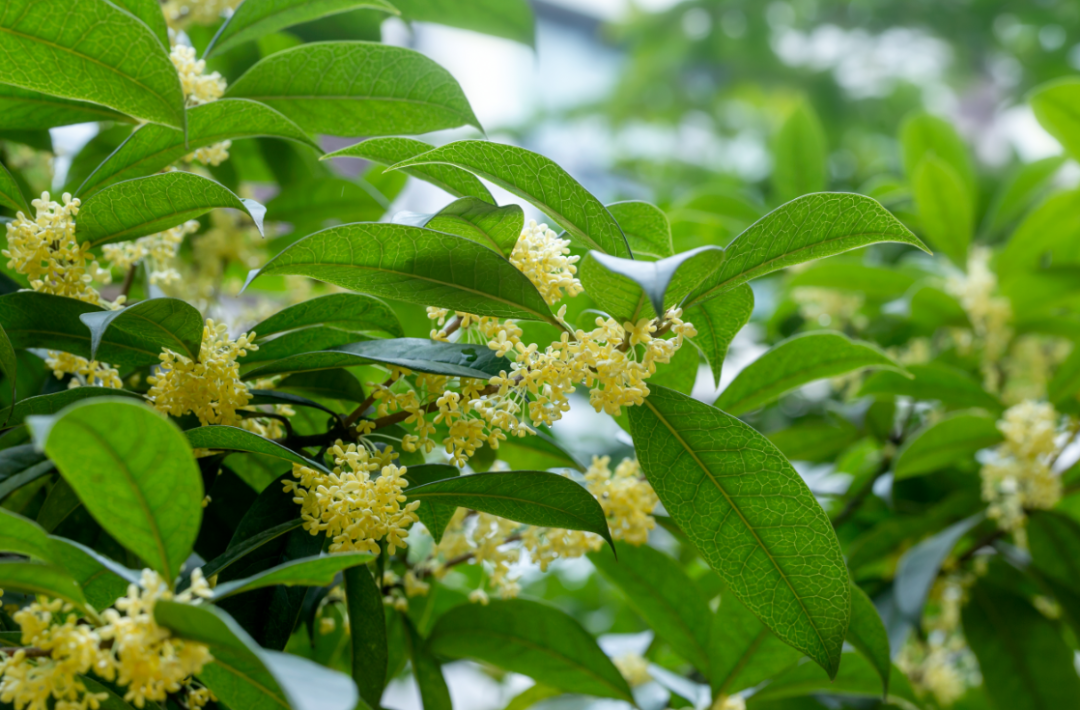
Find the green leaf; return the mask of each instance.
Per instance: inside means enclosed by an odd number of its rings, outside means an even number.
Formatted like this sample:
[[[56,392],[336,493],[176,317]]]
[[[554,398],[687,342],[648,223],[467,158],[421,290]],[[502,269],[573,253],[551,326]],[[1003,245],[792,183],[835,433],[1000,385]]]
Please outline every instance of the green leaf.
[[[164,348],[195,361],[199,359],[204,324],[202,314],[192,306],[181,300],[173,298],[152,298],[118,310],[83,313],[79,319],[91,330],[91,359],[95,359],[104,334],[111,329],[122,331],[130,339],[141,343],[160,354]],[[159,361],[156,356],[146,364]]]
[[[1037,510],[1030,514],[1028,529],[1029,545],[1034,565],[1039,571],[1080,594],[1080,523],[1068,516],[1054,511]]]
[[[165,230],[202,215],[214,208],[227,207],[245,212],[252,218],[261,233],[264,208],[253,200],[241,199],[219,183],[192,173],[170,172],[157,174],[113,184],[89,197],[80,208],[76,229],[76,238],[92,248],[111,242],[126,241]]]
[[[332,369],[323,371],[293,374],[283,379],[275,385],[275,391],[294,391],[321,398],[343,400],[358,403],[364,402],[367,398],[365,391],[359,380],[349,371],[342,369]]]
[[[1060,260],[1064,254],[1068,254],[1080,233],[1080,190],[1073,189],[1055,193],[1043,201],[1024,218],[1010,236],[995,263],[995,270],[1002,282],[1011,282],[1023,274],[1040,271],[1048,255],[1052,261]]]
[[[190,447],[213,450],[245,452],[268,456],[304,466],[326,471],[324,466],[295,452],[276,442],[238,427],[221,425],[210,425],[193,428],[184,432]]]
[[[599,306],[619,321],[635,323],[640,319],[656,317],[664,314],[669,306],[676,305],[706,278],[718,269],[724,258],[724,250],[714,246],[705,246],[654,262],[625,259],[593,251],[589,252],[580,268],[580,277],[586,290]]]
[[[748,710],[775,708],[770,703],[786,699],[821,694],[825,695],[882,700],[881,683],[878,672],[868,660],[856,653],[845,653],[838,675],[833,680],[811,664],[803,664],[793,667],[771,680],[769,684],[751,697],[747,703]],[[916,696],[903,673],[898,670],[892,674],[891,693],[884,698],[888,705],[903,710],[919,710],[925,706]]]
[[[617,222],[625,235],[632,254],[636,258],[662,259],[674,255],[671,228],[667,215],[659,208],[652,204],[642,201],[625,201],[607,205],[607,210]]]
[[[723,365],[728,348],[736,335],[749,320],[754,307],[754,294],[749,284],[744,283],[709,300],[686,309],[683,315],[683,320],[694,325],[699,334],[689,340],[700,349],[709,364],[714,377],[714,385],[719,385]]]
[[[210,604],[198,606],[171,601],[161,600],[154,606],[155,621],[179,637],[207,644],[215,660],[205,667],[198,677],[227,706],[236,710],[247,708],[280,708],[298,710],[354,710],[358,700],[355,686],[348,677],[301,657],[260,649],[247,633],[226,613]]]
[[[386,681],[388,662],[387,632],[383,607],[383,596],[380,588],[367,567],[359,566],[345,570],[344,577],[346,605],[350,619],[364,621],[351,626],[352,676],[358,687],[361,697],[374,707],[378,707]]]
[[[279,222],[287,222],[293,226],[293,231],[285,243],[292,242],[295,237],[312,233],[330,226],[347,223],[377,221],[382,218],[386,210],[385,198],[361,177],[354,179],[339,177],[316,177],[285,185],[286,189],[276,195],[267,205],[266,219]],[[284,174],[278,176],[278,180],[283,182],[289,168],[281,165]]]
[[[623,592],[630,607],[663,639],[669,643],[674,651],[702,672],[709,669],[708,655],[710,612],[707,603],[695,584],[673,558],[647,545],[635,546],[620,542],[615,545],[617,557],[605,550],[588,554],[589,559],[604,578]]]
[[[297,586],[328,586],[332,584],[337,574],[345,569],[370,562],[375,557],[365,553],[344,553],[297,559],[275,567],[248,578],[230,581],[219,585],[213,590],[215,600],[257,589],[276,585]]]
[[[430,652],[408,616],[401,616],[406,632],[405,638],[409,651],[413,674],[419,688],[424,710],[453,710],[449,691],[439,663]]]
[[[1080,696],[1080,682],[1074,664],[1074,654],[1062,638],[1055,624],[1038,612],[1025,599],[980,580],[970,591],[970,599],[962,609],[963,629],[968,642],[977,659],[988,695],[993,698],[994,706],[1002,708],[1034,708],[1045,710],[1068,707]]]
[[[16,352],[11,342],[2,326],[0,326],[0,372],[11,382],[11,400],[14,404],[17,398],[17,394],[16,390],[18,365]],[[7,420],[0,422],[0,427],[7,425]]]
[[[366,9],[386,12],[392,14],[399,14],[394,6],[383,0],[267,0],[260,1],[250,0],[240,4],[218,31],[204,53],[205,58],[216,52],[222,52],[294,25],[356,9]]]
[[[774,149],[774,162],[772,181],[780,201],[785,202],[806,194],[824,191],[826,186],[828,149],[824,130],[812,106],[805,102],[800,102],[784,121],[777,134]]]
[[[576,620],[558,609],[538,602],[514,599],[493,601],[485,607],[468,604],[455,607],[439,617],[428,639],[428,648],[435,654],[455,658],[466,658],[491,664],[508,671],[524,674],[543,684],[571,693],[614,698],[633,702],[632,694],[623,677],[589,634]]]
[[[374,136],[404,133],[417,134],[466,125],[481,127],[458,83],[448,71],[423,55],[410,49],[366,42],[322,42],[302,45],[273,54],[261,60],[228,87],[226,97],[253,99],[269,105],[290,118],[307,131],[342,136]]]
[[[75,579],[82,589],[87,601],[96,609],[105,609],[126,593],[128,585],[132,583],[139,583],[140,573],[126,568],[96,552],[74,541],[60,537],[52,536],[50,540],[54,562]]]
[[[904,169],[909,179],[913,179],[923,160],[930,156],[935,156],[950,166],[960,178],[967,191],[969,201],[973,200],[977,192],[976,185],[975,172],[965,144],[955,128],[947,120],[922,112],[916,112],[905,119],[901,126],[900,137]]]
[[[101,121],[132,122],[130,118],[122,114],[97,104],[71,100],[11,85],[0,84],[0,130],[12,130],[33,131],[73,124]]]
[[[577,458],[549,434],[539,429],[535,435],[501,442],[498,457],[515,470],[532,469],[571,468],[584,472],[585,468]]]
[[[862,589],[852,582],[852,603],[851,620],[846,639],[870,662],[881,678],[883,689],[883,694],[888,692],[890,676],[892,668],[889,639],[885,626],[874,604]]]
[[[286,392],[282,392],[275,390],[265,390],[251,389],[252,398],[248,403],[252,405],[269,404],[283,404],[294,406],[311,407],[327,413],[336,418],[340,416],[335,411],[323,405],[301,396]],[[257,413],[252,416],[259,416]]]
[[[473,140],[465,140],[446,145],[397,164],[390,169],[413,168],[417,166],[438,164],[453,166],[467,170],[530,202],[567,231],[570,240],[582,247],[626,258],[631,258],[629,245],[618,224],[604,206],[562,168],[544,156],[513,146]]]
[[[1067,159],[1066,155],[1058,155],[1023,164],[1002,184],[987,211],[984,222],[989,232],[995,233],[1005,228],[1021,217],[1039,195],[1045,191]]]
[[[961,178],[949,164],[933,154],[924,159],[916,170],[913,179],[914,196],[923,230],[930,244],[951,258],[953,262],[962,268],[966,266],[968,248],[974,232],[974,204]]]
[[[291,356],[344,346],[359,341],[366,341],[370,339],[364,335],[335,327],[311,326],[283,334],[268,340],[263,340],[258,343],[258,350],[248,350],[246,355],[238,359],[242,366],[281,360]]]
[[[801,477],[768,440],[734,417],[682,394],[656,386],[642,406],[630,408],[631,431],[641,466],[667,511],[738,598],[778,636],[835,675],[850,616],[850,585],[837,540],[828,518]],[[783,505],[769,506],[768,500],[783,500]]]
[[[67,480],[94,519],[115,539],[171,582],[192,550],[202,516],[203,487],[201,477],[188,443],[175,425],[148,406],[128,400],[110,398],[77,403],[51,417],[33,417],[28,422],[38,443]]]
[[[959,540],[984,519],[983,514],[978,514],[957,522],[939,533],[923,541],[906,552],[897,564],[894,586],[895,598],[898,610],[907,618],[916,624],[921,617],[923,608],[932,585],[936,579],[941,566]]]
[[[523,210],[519,205],[495,206],[484,200],[473,197],[463,197],[449,204],[436,214],[401,213],[394,218],[396,222],[457,235],[479,243],[509,258],[523,230],[524,220]]]
[[[114,4],[126,10],[147,25],[165,48],[170,46],[168,26],[159,3],[155,0],[112,0]]]
[[[1058,140],[1074,159],[1080,157],[1080,80],[1070,77],[1050,82],[1039,86],[1029,95],[1028,99],[1036,118],[1043,128]]]
[[[435,146],[412,138],[396,137],[386,137],[367,140],[325,155],[322,160],[341,157],[352,157],[368,160],[388,166],[393,165],[433,150]],[[480,180],[466,170],[449,165],[430,164],[407,168],[398,168],[401,172],[434,185],[458,198],[473,197],[495,205],[495,200]]]
[[[473,0],[465,4],[449,0],[400,0],[394,3],[406,20],[436,23],[510,39],[535,47],[535,20],[528,0]]]
[[[512,471],[472,474],[429,483],[408,491],[408,500],[457,507],[465,507],[529,525],[589,531],[598,535],[613,545],[603,509],[594,497],[584,487],[561,475],[539,471]]]
[[[25,555],[46,562],[54,562],[54,557],[48,533],[40,525],[29,519],[0,507],[0,551]]]
[[[184,97],[178,75],[163,44],[146,25],[128,12],[105,0],[80,0],[74,5],[68,0],[9,0],[0,16],[0,54],[7,56],[4,78],[5,83],[57,96],[100,104],[142,120],[182,128],[184,124]]]
[[[788,428],[767,434],[767,438],[790,460],[819,462],[830,461],[859,440],[861,436],[859,430],[845,419],[839,418],[816,419],[807,418]]]
[[[272,526],[250,536],[235,544],[231,542],[227,551],[209,562],[203,568],[203,572],[208,578],[218,574],[236,562],[274,540],[301,527],[303,520],[298,516],[294,519]]]
[[[201,148],[221,141],[257,137],[271,137],[287,139],[310,147],[321,152],[318,144],[293,122],[275,110],[258,102],[241,99],[223,99],[188,109],[188,128],[186,136],[183,132],[157,125],[144,125],[135,131],[85,179],[75,194],[83,198],[115,183],[156,173]]]
[[[902,296],[916,283],[914,278],[895,269],[837,260],[829,260],[816,263],[805,269],[793,274],[787,283],[789,289],[809,286],[862,293],[871,298],[880,299],[890,299]]]
[[[985,391],[979,383],[963,371],[941,363],[932,363],[925,365],[912,365],[905,368],[913,377],[907,377],[900,373],[886,370],[876,372],[866,379],[858,392],[858,396],[881,394],[906,396],[925,401],[939,401],[950,407],[981,407],[994,412],[1000,412],[1003,408],[1001,402],[993,395]]]
[[[318,232],[294,243],[248,277],[248,282],[264,274],[300,274],[370,295],[422,305],[436,304],[454,310],[503,318],[554,321],[547,304],[528,278],[497,253],[468,239],[420,228],[391,224],[348,224]]]
[[[776,345],[740,372],[717,399],[715,406],[731,414],[740,415],[771,403],[784,394],[815,380],[832,377],[868,367],[891,369],[903,373],[904,369],[873,344],[861,341],[853,341],[840,333],[821,332],[796,335]]]
[[[957,461],[971,459],[978,450],[994,446],[1003,439],[993,417],[977,414],[959,412],[950,415],[918,432],[902,446],[897,455],[893,470],[895,478],[899,480],[932,472],[944,468]]]
[[[80,608],[87,609],[87,601],[78,583],[64,570],[56,566],[33,562],[4,561],[0,561],[0,587],[7,591],[15,591],[30,595],[42,595],[67,601]]]
[[[77,387],[50,394],[36,396],[20,400],[14,405],[0,411],[0,421],[5,421],[7,427],[13,427],[23,423],[28,417],[36,415],[49,415],[60,411],[66,407],[80,401],[93,398],[106,397],[112,398],[121,397],[128,397],[141,399],[141,395],[123,390],[98,387]]]
[[[783,642],[764,625],[757,617],[732,594],[726,593],[721,596],[720,607],[712,618],[709,645],[709,657],[710,663],[708,677],[714,697],[729,695],[756,685],[796,663],[801,657],[800,653]]]
[[[860,195],[841,193],[819,193],[805,196],[789,202],[766,215],[737,237],[726,249],[726,258],[720,269],[687,299],[686,305],[695,305],[750,280],[789,266],[834,255],[879,242],[895,242],[909,244],[928,252],[924,244],[890,213],[874,200]]]
[[[34,217],[34,212],[25,198],[20,187],[13,176],[4,165],[0,162],[0,205],[4,205],[16,211],[20,211],[30,219]]]
[[[401,338],[405,333],[394,310],[378,299],[358,294],[338,293],[318,297],[287,307],[251,328],[256,335],[256,342],[261,342],[268,336],[316,325],[326,325],[358,331],[382,331]]]
[[[349,344],[323,351],[304,353],[282,359],[244,374],[245,379],[260,378],[282,373],[309,372],[375,363],[397,366],[424,373],[486,380],[504,371],[510,372],[510,362],[484,345],[449,343],[413,338],[402,338],[386,340],[374,340]]]

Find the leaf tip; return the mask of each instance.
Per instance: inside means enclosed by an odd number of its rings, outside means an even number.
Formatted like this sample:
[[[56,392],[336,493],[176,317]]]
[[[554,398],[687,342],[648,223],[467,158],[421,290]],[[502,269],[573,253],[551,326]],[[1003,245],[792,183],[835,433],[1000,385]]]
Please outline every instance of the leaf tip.
[[[244,283],[238,293],[238,295],[243,294],[251,283],[261,274],[262,269],[254,269],[249,271]]]

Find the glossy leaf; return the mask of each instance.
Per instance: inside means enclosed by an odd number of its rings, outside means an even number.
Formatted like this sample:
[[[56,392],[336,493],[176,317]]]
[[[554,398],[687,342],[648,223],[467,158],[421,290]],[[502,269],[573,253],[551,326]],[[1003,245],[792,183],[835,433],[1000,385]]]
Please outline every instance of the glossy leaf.
[[[367,399],[367,395],[359,380],[349,371],[342,369],[333,369],[315,372],[298,373],[285,377],[275,385],[275,391],[282,392],[298,392],[311,396],[361,403]]]
[[[523,230],[524,220],[523,210],[519,205],[495,206],[484,200],[473,197],[464,197],[452,202],[435,214],[421,214],[406,212],[396,215],[394,221],[401,224],[408,224],[457,235],[479,243],[509,258]]]
[[[926,246],[889,212],[874,200],[864,196],[844,193],[817,193],[796,199],[774,210],[753,224],[727,247],[725,261],[717,272],[689,297],[686,305],[695,305],[748,281],[789,266],[834,255],[879,242],[895,242],[909,244],[926,251]]]
[[[964,371],[939,363],[931,363],[926,365],[912,365],[905,368],[914,378],[906,377],[898,372],[886,371],[876,372],[866,379],[859,391],[858,396],[881,394],[902,395],[925,401],[939,401],[950,407],[981,407],[994,412],[1002,411],[1003,406],[995,396],[985,391],[980,384]]]
[[[67,601],[80,608],[86,608],[87,602],[80,586],[65,570],[53,565],[34,562],[22,562],[5,560],[0,562],[0,584],[5,591],[14,591],[29,595],[42,595]]]
[[[101,121],[133,122],[130,118],[123,114],[98,104],[72,100],[7,84],[0,84],[0,130],[37,130],[74,124]]]
[[[89,328],[91,335],[91,359],[96,359],[103,337],[110,329],[121,331],[129,338],[160,354],[163,348],[198,362],[201,347],[204,323],[200,312],[183,300],[172,298],[152,298],[118,310],[83,313],[79,318]],[[156,357],[146,363],[155,363],[160,359]]]
[[[249,282],[258,276],[269,274],[299,274],[379,297],[425,305],[435,303],[454,310],[503,318],[552,321],[549,308],[532,283],[508,261],[495,252],[468,239],[420,228],[391,224],[351,224],[331,228],[311,235],[288,247],[249,277]]]
[[[567,692],[632,701],[633,697],[623,677],[589,634],[572,617],[553,607],[538,602],[516,599],[492,601],[485,607],[468,604],[453,608],[439,618],[428,638],[428,648],[435,654],[455,658],[466,658],[494,665],[505,670],[530,676],[538,682]]]
[[[192,173],[168,172],[116,183],[92,195],[81,205],[76,228],[76,238],[94,248],[110,242],[126,241],[165,230],[202,215],[214,208],[227,207],[243,211],[251,217],[261,232],[264,208],[255,201],[239,198],[225,187],[211,180]]]
[[[850,615],[850,588],[839,545],[827,517],[799,474],[767,439],[734,417],[676,392],[656,387],[642,406],[630,408],[631,431],[641,466],[665,508],[735,595],[784,641],[808,655],[831,674],[835,674]]]
[[[1036,118],[1043,127],[1062,144],[1068,153],[1075,158],[1080,157],[1080,80],[1070,77],[1044,84],[1036,88],[1029,97],[1029,101]]]
[[[711,622],[709,649],[710,664],[708,674],[709,681],[714,697],[729,695],[750,688],[779,673],[799,660],[802,654],[778,638],[756,616],[731,593],[722,594],[720,606]]]
[[[120,597],[127,593],[128,584],[140,582],[140,573],[126,568],[101,554],[74,541],[52,535],[49,540],[52,552],[52,560],[70,575],[82,589],[88,603],[96,609],[104,609],[110,606]]]
[[[951,258],[953,262],[962,268],[966,266],[967,252],[974,230],[974,204],[960,176],[946,162],[935,156],[927,156],[917,168],[913,178],[914,195],[924,233],[931,245]]]
[[[744,283],[709,300],[684,310],[683,320],[693,324],[698,334],[689,340],[701,350],[713,374],[715,386],[719,385],[723,365],[729,346],[739,331],[749,320],[754,307],[754,295],[749,285]]]
[[[625,235],[631,251],[635,259],[645,257],[653,259],[661,259],[674,255],[671,228],[667,215],[659,208],[647,202],[639,201],[626,201],[607,205],[607,210],[617,222]]]
[[[225,96],[232,98],[249,98],[266,104],[287,116],[308,132],[345,136],[373,136],[399,134],[417,134],[466,125],[481,127],[460,86],[448,71],[418,52],[405,48],[365,42],[325,42],[300,45],[265,57],[229,86]]]
[[[1003,437],[993,417],[961,412],[948,416],[918,432],[902,446],[897,455],[893,470],[895,478],[899,480],[939,470],[959,460],[970,460],[978,450],[991,447],[1002,441]]]
[[[452,703],[448,687],[438,662],[427,648],[424,642],[408,617],[403,615],[402,619],[406,632],[405,639],[408,647],[413,673],[418,685],[424,710],[452,710]]]
[[[221,27],[205,51],[204,56],[208,57],[217,52],[223,52],[290,26],[318,19],[323,17],[357,9],[377,10],[392,14],[398,14],[394,6],[384,0],[267,0],[260,2],[250,0],[241,3]]]
[[[257,350],[248,350],[246,355],[238,359],[242,366],[278,361],[291,356],[340,347],[360,341],[366,341],[372,339],[364,335],[335,327],[311,326],[282,334],[267,340],[259,340]]]
[[[113,537],[168,580],[174,579],[190,553],[202,518],[203,487],[201,477],[187,441],[177,427],[147,405],[123,399],[108,398],[77,403],[51,417],[34,417],[28,422],[38,443],[64,476],[95,520]]]
[[[387,632],[383,608],[383,596],[370,571],[363,566],[349,568],[344,572],[345,601],[351,619],[363,619],[364,623],[356,625],[351,634],[352,662],[351,671],[362,698],[373,706],[378,707],[386,680],[388,661]]]
[[[860,341],[853,341],[841,334],[828,332],[813,332],[795,336],[776,345],[740,372],[719,397],[715,406],[734,415],[739,415],[767,405],[786,393],[815,380],[831,377],[866,368],[884,368],[904,372],[899,365],[874,345]]]
[[[208,577],[214,576],[248,555],[274,540],[301,527],[303,521],[297,516],[296,518],[267,528],[251,535],[238,542],[231,542],[226,552],[210,561],[203,569],[204,574]]]
[[[970,599],[961,610],[965,636],[977,659],[987,692],[996,708],[1034,708],[1045,710],[1068,707],[1080,696],[1080,680],[1075,669],[1073,652],[1065,643],[1054,623],[1038,612],[1024,598],[980,580],[970,591]]]
[[[824,130],[813,108],[804,102],[800,102],[780,126],[774,146],[774,162],[772,180],[778,197],[784,202],[806,194],[820,192],[826,188],[828,149]]]
[[[0,205],[6,206],[15,211],[22,211],[28,218],[32,218],[34,213],[13,176],[3,164],[0,164]]]
[[[153,174],[178,161],[198,149],[221,141],[255,137],[270,137],[286,139],[320,150],[318,145],[306,133],[290,120],[275,110],[258,102],[240,99],[224,99],[193,107],[187,113],[188,126],[186,135],[180,131],[157,125],[145,125],[136,130],[82,182],[76,194],[83,199],[103,188],[118,182]]]
[[[892,666],[888,633],[880,616],[873,603],[863,590],[852,582],[852,602],[851,621],[848,631],[847,640],[870,662],[881,678],[884,693],[888,692],[890,677]]]
[[[962,537],[983,520],[983,515],[979,513],[954,524],[937,534],[925,540],[906,552],[897,565],[894,587],[896,604],[900,612],[907,618],[916,623],[921,617],[923,607],[942,564]]]
[[[262,572],[252,577],[232,581],[221,584],[214,588],[214,599],[219,599],[257,589],[276,585],[297,586],[330,586],[339,572],[351,567],[368,564],[374,557],[365,553],[344,553],[294,560]]]
[[[100,104],[136,118],[177,128],[184,127],[184,96],[176,70],[159,38],[140,20],[106,0],[9,0],[0,16],[0,53],[6,57],[4,83],[57,96]]]
[[[668,555],[647,545],[635,546],[624,543],[616,543],[617,558],[605,549],[587,556],[603,577],[622,591],[629,606],[663,639],[669,643],[674,651],[704,673],[710,667],[708,654],[710,614],[707,602],[679,564]]]
[[[111,398],[122,397],[130,397],[134,399],[141,399],[141,395],[123,390],[98,387],[78,387],[50,394],[26,398],[21,400],[14,405],[0,410],[0,421],[7,423],[3,426],[12,427],[23,423],[27,417],[38,415],[49,415],[60,411],[66,407],[80,401],[94,398],[107,397]]]
[[[449,165],[467,170],[530,202],[567,231],[570,239],[581,247],[625,258],[631,258],[629,246],[618,224],[604,206],[564,170],[548,158],[518,147],[482,141],[466,140],[449,144],[396,164],[393,170],[433,164]]]
[[[435,146],[412,138],[396,137],[383,137],[370,139],[325,155],[322,159],[349,157],[360,158],[388,166],[396,164],[432,150]],[[449,165],[437,164],[427,164],[415,167],[399,168],[401,172],[434,185],[458,198],[473,197],[494,205],[495,201],[488,190],[478,178],[466,170]]]
[[[272,457],[311,468],[326,470],[321,464],[309,459],[278,443],[238,427],[221,425],[211,425],[193,428],[184,432],[191,448],[244,452],[258,454]]]
[[[535,20],[528,0],[474,0],[466,4],[459,3],[454,0],[400,0],[394,4],[406,20],[436,23],[514,40],[530,46],[535,46]]]
[[[375,298],[358,294],[336,293],[313,298],[285,308],[251,328],[259,342],[272,335],[316,325],[323,325],[359,331],[382,331],[396,337],[405,335],[396,313],[385,303]]]

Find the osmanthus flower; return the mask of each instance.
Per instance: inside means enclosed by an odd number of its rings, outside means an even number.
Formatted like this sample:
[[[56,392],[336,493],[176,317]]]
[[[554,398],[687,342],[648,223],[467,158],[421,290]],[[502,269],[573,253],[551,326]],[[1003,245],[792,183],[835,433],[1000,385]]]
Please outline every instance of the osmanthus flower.
[[[150,268],[149,280],[151,284],[160,285],[170,284],[180,279],[180,274],[176,267],[176,258],[184,237],[197,231],[200,225],[196,220],[190,220],[182,224],[164,231],[131,241],[109,244],[102,247],[105,260],[114,268],[126,271],[142,260],[148,259]]]
[[[576,264],[580,257],[570,255],[570,242],[559,238],[546,224],[538,224],[534,219],[523,230],[510,255],[510,262],[528,277],[550,306],[563,299],[564,294],[572,297],[582,292],[583,288],[580,282],[574,275],[577,271]]]
[[[972,325],[975,337],[982,350],[982,367],[986,387],[992,391],[997,391],[1000,386],[1000,375],[995,365],[1004,355],[1012,336],[1012,307],[1008,298],[997,295],[997,277],[990,268],[991,250],[985,247],[975,247],[970,251],[966,272],[947,279],[946,289],[950,294],[958,298]]]
[[[118,370],[105,363],[64,352],[47,351],[46,364],[53,372],[57,379],[61,379],[68,373],[76,376],[69,382],[69,388],[84,386],[96,386],[121,389],[123,384],[119,376]]]
[[[128,593],[91,623],[86,622],[67,602],[40,597],[12,615],[20,627],[22,648],[9,657],[0,659],[0,701],[14,705],[19,710],[96,710],[109,694],[89,692],[80,677],[92,672],[124,689],[124,700],[142,709],[148,701],[164,702],[169,694],[187,690],[188,707],[202,707],[213,697],[209,690],[197,685],[191,678],[213,659],[206,645],[175,638],[155,621],[153,613],[156,602],[163,598],[188,603],[211,596],[209,586],[198,569],[192,573],[190,589],[176,596],[156,572],[144,569],[139,584],[129,585]]]
[[[116,309],[126,300],[122,295],[114,304],[104,300],[91,283],[96,280],[102,283],[110,283],[111,273],[99,265],[90,252],[88,243],[79,243],[75,238],[76,218],[81,202],[64,192],[61,203],[51,201],[49,192],[43,192],[41,198],[31,201],[37,215],[32,220],[20,211],[14,220],[7,224],[7,248],[1,252],[8,260],[8,267],[27,277],[34,291],[73,298],[109,309]]]
[[[227,84],[219,72],[206,73],[206,65],[204,60],[197,60],[194,48],[180,44],[174,44],[170,52],[170,57],[178,72],[187,106],[195,106],[216,101],[224,94]],[[227,160],[232,141],[226,140],[211,145],[199,148],[184,158],[188,162],[197,161],[207,165],[216,166]]]
[[[335,468],[328,473],[298,464],[293,465],[293,475],[297,480],[284,481],[284,491],[294,495],[293,501],[300,505],[304,528],[313,535],[324,534],[331,538],[330,552],[359,551],[379,555],[379,541],[385,541],[388,554],[393,555],[397,549],[406,547],[405,539],[409,526],[418,520],[415,511],[420,501],[409,503],[403,491],[409,485],[404,476],[406,469],[393,464],[394,452],[389,448],[382,452],[371,452],[363,443],[344,445],[340,441],[328,451],[335,457]]]

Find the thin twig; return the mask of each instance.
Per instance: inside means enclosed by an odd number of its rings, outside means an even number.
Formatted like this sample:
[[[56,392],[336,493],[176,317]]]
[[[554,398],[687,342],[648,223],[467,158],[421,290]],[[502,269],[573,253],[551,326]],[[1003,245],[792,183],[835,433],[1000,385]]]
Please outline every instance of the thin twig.
[[[47,657],[51,656],[51,651],[35,647],[0,647],[0,653],[13,656],[20,651],[24,652],[26,657],[33,658]]]
[[[970,559],[981,549],[990,545],[1005,536],[1005,531],[999,528],[989,533],[988,533],[978,540],[966,551],[957,559],[957,565]]]
[[[138,266],[137,264],[133,264],[127,272],[121,287],[120,295],[126,297],[128,296],[133,285]]]

